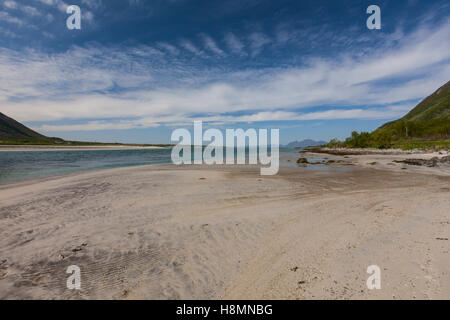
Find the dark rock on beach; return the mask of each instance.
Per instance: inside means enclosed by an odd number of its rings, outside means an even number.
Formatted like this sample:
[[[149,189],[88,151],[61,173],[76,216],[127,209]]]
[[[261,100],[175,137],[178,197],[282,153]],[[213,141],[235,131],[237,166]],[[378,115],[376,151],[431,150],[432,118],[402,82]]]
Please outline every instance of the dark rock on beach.
[[[404,163],[404,164],[420,166],[435,167],[439,165],[440,163],[443,164],[449,164],[450,162],[450,156],[446,156],[439,159],[438,157],[434,157],[430,159],[411,159],[399,160],[395,160],[392,162],[399,163]]]
[[[299,164],[308,164],[309,162],[307,158],[301,157],[303,158],[299,158],[296,162]]]

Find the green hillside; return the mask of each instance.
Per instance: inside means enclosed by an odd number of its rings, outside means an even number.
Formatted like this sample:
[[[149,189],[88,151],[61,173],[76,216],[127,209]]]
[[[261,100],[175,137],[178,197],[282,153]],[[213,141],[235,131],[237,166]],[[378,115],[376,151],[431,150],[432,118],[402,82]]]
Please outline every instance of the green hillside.
[[[343,142],[334,139],[327,145],[331,147],[355,147],[359,148],[372,147],[380,148],[399,147],[404,149],[417,148],[444,148],[448,149],[450,146],[450,81],[422,101],[406,115],[400,119],[386,123],[372,133],[364,132],[359,133],[355,132]]]
[[[426,121],[440,119],[450,119],[450,81],[444,85],[422,101],[417,106],[401,119],[405,121]]]
[[[57,138],[53,138],[47,137],[36,132],[25,126],[13,119],[8,117],[2,113],[0,113],[0,143],[3,144],[17,143],[28,144],[36,143],[41,144],[53,144],[64,143],[64,140]]]
[[[167,147],[172,146],[167,144],[132,144],[110,143],[75,141],[67,141],[60,138],[45,136],[34,131],[13,119],[8,117],[2,113],[0,113],[0,145],[51,145],[74,146],[126,146],[150,146]]]
[[[450,81],[435,92],[420,102],[417,106],[401,119],[391,122],[385,124],[375,131],[379,133],[385,132],[391,135],[393,140],[412,139],[446,139],[450,138]]]

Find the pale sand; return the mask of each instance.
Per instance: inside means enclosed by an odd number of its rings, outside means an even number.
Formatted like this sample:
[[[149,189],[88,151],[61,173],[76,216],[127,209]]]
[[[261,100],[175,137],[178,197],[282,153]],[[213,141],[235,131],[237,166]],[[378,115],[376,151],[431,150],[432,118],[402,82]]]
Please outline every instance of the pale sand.
[[[450,176],[423,170],[425,174],[413,171],[344,165],[342,170],[323,170],[311,171],[304,168],[282,168],[278,176],[260,177],[258,167],[239,166],[225,167],[155,165],[85,173],[33,183],[0,187],[0,298],[70,299],[213,299],[318,299],[450,299],[450,254],[450,201]],[[81,268],[81,291],[66,289],[67,267],[74,264]],[[381,269],[381,290],[367,290],[368,265],[378,265]]]

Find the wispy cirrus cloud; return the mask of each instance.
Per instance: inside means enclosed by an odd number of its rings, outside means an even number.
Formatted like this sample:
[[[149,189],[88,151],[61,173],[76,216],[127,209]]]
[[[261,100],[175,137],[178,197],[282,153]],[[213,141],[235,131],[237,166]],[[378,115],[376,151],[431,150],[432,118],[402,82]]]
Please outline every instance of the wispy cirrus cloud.
[[[41,16],[42,14],[41,12],[34,7],[33,6],[20,4],[13,0],[5,0],[4,2],[3,0],[3,5],[5,8],[15,10],[19,10],[29,15],[30,16]]]
[[[351,47],[331,57],[312,55],[302,58],[300,62],[286,65],[252,65],[255,58],[266,50],[276,50],[280,44],[296,41],[306,33],[283,27],[271,32],[251,31],[237,35],[228,31],[215,38],[205,32],[192,39],[185,38],[156,42],[151,45],[102,45],[98,43],[72,47],[65,52],[49,53],[31,49],[20,51],[4,48],[0,49],[0,99],[0,110],[21,121],[46,122],[36,128],[45,131],[83,131],[153,127],[200,119],[205,121],[234,123],[239,122],[344,119],[386,119],[399,116],[414,106],[415,102],[450,79],[450,44],[447,40],[450,33],[450,19],[437,24],[419,24],[415,31],[405,34],[398,30],[385,36],[376,48],[354,52]],[[249,60],[247,68],[235,68],[228,59],[236,57]],[[74,118],[82,123],[74,124],[50,124]],[[38,0],[57,7],[62,1]],[[334,39],[346,43],[347,39]]]
[[[70,5],[68,4],[62,0],[34,0],[46,5],[55,7],[60,11],[62,12],[66,12],[67,8]]]
[[[181,113],[168,116],[161,116],[145,117],[129,120],[100,120],[90,121],[80,124],[46,124],[39,126],[35,126],[34,129],[46,132],[77,131],[118,130],[157,127],[162,125],[171,126],[189,125],[196,120],[200,120],[206,123],[219,124],[229,124],[280,121],[326,120],[345,119],[386,119],[400,116],[406,111],[411,109],[411,104],[399,106],[395,105],[382,108],[366,109],[332,109],[327,111],[302,113],[287,111],[268,111],[258,112],[248,115],[224,115],[202,116],[193,116]]]
[[[246,52],[244,50],[245,46],[232,32],[228,32],[225,36],[225,41],[229,48],[232,53],[240,55],[246,54]]]
[[[9,9],[16,9],[18,8],[18,4],[15,1],[11,0],[5,0],[7,1],[3,1],[3,6]]]
[[[268,37],[263,33],[259,32],[254,32],[256,33],[252,33],[249,37],[250,41],[251,53],[252,56],[258,55],[263,49],[263,47],[271,42],[271,39]]]
[[[220,49],[216,43],[211,37],[204,33],[200,35],[204,43],[205,48],[218,55],[221,56],[225,55],[225,52],[221,49]]]
[[[170,54],[175,56],[179,54],[180,52],[180,50],[176,47],[175,46],[165,42],[159,42],[155,45],[160,48],[164,50]]]
[[[22,20],[14,16],[13,16],[7,12],[3,11],[0,11],[0,19],[1,21],[5,21],[9,23],[18,25],[20,26],[24,24]]]
[[[203,55],[203,51],[197,48],[197,46],[193,44],[190,40],[185,39],[181,39],[180,42],[180,46],[191,53],[195,55],[199,56]]]

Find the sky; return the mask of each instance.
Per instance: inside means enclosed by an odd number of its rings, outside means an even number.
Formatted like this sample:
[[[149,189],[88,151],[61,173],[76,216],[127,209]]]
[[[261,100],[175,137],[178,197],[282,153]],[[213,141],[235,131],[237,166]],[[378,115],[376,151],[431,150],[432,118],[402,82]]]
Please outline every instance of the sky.
[[[134,143],[169,143],[172,130],[179,128],[192,128],[194,120],[204,120],[204,128],[280,128],[280,144],[310,138],[318,140],[343,139],[353,131],[371,131],[386,122],[403,116],[425,97],[450,80],[450,2],[446,0],[352,0],[297,0],[293,1],[249,0],[148,0],[0,0],[0,111],[44,134],[71,140]],[[81,10],[81,30],[69,30],[66,25],[68,5],[78,5]],[[381,8],[381,29],[367,29],[367,6],[374,4]]]

